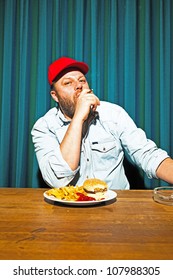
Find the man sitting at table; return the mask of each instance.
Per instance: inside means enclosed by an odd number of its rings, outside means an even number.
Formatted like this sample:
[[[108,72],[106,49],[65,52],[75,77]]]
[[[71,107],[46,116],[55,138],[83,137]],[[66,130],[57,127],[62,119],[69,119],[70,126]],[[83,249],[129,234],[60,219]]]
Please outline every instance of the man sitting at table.
[[[144,131],[137,127],[133,121],[124,109],[118,105],[103,101],[100,101],[90,88],[85,75],[89,69],[88,65],[70,58],[63,57],[50,64],[48,71],[48,78],[51,88],[50,92],[52,97],[57,103],[57,107],[52,108],[42,117],[37,121],[32,130],[32,137],[36,154],[41,172],[44,179],[49,186],[58,187],[68,185],[82,185],[87,178],[98,178],[105,181],[108,185],[110,189],[129,189],[129,184],[123,167],[124,149],[136,165],[143,169],[149,178],[159,178],[169,183],[173,184],[173,161],[169,156],[166,151],[158,148],[154,142],[146,138]]]

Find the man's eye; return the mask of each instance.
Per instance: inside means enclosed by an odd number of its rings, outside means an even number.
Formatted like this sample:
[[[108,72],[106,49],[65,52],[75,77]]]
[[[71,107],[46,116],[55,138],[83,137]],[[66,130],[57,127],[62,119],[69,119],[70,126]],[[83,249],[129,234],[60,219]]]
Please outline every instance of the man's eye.
[[[66,85],[71,85],[71,81],[69,81],[67,82],[63,83]]]
[[[80,81],[81,83],[85,83],[86,80],[85,79],[81,79]]]

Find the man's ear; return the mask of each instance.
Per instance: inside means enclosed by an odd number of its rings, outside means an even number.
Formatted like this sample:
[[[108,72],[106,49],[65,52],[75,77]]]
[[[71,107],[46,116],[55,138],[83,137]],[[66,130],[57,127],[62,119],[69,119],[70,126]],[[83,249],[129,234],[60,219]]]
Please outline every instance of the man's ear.
[[[58,102],[58,99],[56,91],[52,90],[51,89],[50,93],[53,99],[57,102]]]

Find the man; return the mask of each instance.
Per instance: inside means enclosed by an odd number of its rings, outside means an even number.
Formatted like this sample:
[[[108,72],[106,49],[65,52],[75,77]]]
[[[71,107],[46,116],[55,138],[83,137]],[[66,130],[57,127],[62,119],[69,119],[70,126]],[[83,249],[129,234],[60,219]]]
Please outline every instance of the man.
[[[123,168],[124,150],[126,150],[133,162],[144,170],[149,178],[159,178],[173,184],[173,161],[166,152],[156,147],[155,143],[148,139],[143,131],[136,126],[124,109],[117,105],[106,102],[100,101],[90,88],[85,76],[89,69],[88,65],[70,58],[62,57],[51,64],[48,71],[48,78],[51,88],[51,96],[57,102],[58,106],[50,110],[41,118],[37,121],[32,130],[32,136],[36,154],[41,172],[44,179],[50,187],[59,187],[67,185],[82,185],[87,178],[98,178],[107,182],[110,189],[129,189],[129,184]]]

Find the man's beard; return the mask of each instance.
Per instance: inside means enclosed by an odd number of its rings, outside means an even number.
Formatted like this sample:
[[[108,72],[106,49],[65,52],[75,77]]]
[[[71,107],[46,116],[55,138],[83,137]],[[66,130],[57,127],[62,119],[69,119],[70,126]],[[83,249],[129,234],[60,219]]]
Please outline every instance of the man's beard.
[[[65,100],[59,97],[58,96],[58,100],[59,106],[64,115],[72,119],[74,115],[75,110],[75,106],[74,102],[73,102],[70,100]]]

